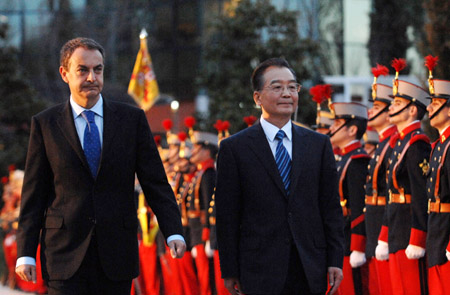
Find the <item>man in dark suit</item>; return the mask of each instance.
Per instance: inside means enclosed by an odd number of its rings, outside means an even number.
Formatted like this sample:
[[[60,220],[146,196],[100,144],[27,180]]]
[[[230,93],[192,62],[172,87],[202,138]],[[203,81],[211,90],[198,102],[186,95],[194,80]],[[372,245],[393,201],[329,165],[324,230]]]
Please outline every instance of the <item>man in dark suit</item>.
[[[131,282],[139,273],[137,232],[138,223],[134,194],[134,180],[136,174],[150,206],[158,218],[159,226],[165,237],[174,257],[182,257],[185,250],[179,213],[172,190],[168,182],[152,135],[143,111],[125,104],[108,101],[102,98],[101,93],[103,84],[104,50],[96,41],[86,38],[77,38],[66,42],[61,51],[60,75],[70,88],[71,96],[67,102],[57,105],[33,117],[26,166],[17,238],[18,244],[18,259],[15,273],[27,281],[35,280],[35,258],[37,246],[40,241],[43,278],[48,282],[49,294],[130,294]]]
[[[291,117],[297,106],[300,87],[296,80],[295,73],[284,59],[273,58],[261,63],[252,74],[253,97],[255,102],[262,110],[261,122],[221,141],[218,159],[216,193],[217,233],[220,264],[226,287],[232,295],[240,293],[249,294],[324,294],[327,288],[327,272],[331,287],[330,295],[334,293],[342,280],[343,246],[343,221],[337,188],[337,172],[330,142],[328,137],[292,124]]]

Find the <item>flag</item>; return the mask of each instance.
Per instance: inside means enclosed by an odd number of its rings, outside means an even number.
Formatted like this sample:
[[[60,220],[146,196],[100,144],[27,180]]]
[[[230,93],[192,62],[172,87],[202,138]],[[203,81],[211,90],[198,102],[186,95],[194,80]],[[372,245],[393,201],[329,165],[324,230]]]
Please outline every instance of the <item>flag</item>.
[[[151,106],[155,103],[159,96],[159,90],[155,74],[153,70],[151,59],[147,46],[147,34],[144,28],[140,34],[140,49],[137,56],[128,88],[128,94],[132,96],[138,105],[145,111],[151,108]]]

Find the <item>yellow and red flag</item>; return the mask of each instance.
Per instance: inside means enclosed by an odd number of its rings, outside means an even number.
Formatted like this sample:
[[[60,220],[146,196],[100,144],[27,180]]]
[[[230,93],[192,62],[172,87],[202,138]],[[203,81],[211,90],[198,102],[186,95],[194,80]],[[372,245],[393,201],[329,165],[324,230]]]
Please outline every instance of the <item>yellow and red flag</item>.
[[[137,56],[128,88],[128,94],[132,96],[139,106],[145,111],[151,108],[151,106],[155,103],[159,96],[159,90],[155,74],[153,70],[151,59],[147,46],[147,33],[144,28],[140,34],[140,49]]]

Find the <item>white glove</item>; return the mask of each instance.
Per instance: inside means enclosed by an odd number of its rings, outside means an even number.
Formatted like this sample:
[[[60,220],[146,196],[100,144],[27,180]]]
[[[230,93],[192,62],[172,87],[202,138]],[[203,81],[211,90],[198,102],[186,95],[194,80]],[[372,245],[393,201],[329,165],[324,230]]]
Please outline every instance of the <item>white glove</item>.
[[[193,259],[194,257],[194,260],[197,256],[197,249],[195,245],[191,250],[191,255]]]
[[[425,253],[425,249],[418,246],[413,245],[409,244],[406,249],[405,252],[406,255],[408,259],[412,260],[413,259],[418,259],[424,257]]]
[[[380,261],[384,261],[389,259],[389,252],[388,243],[384,242],[385,241],[378,240],[378,244],[376,248],[375,253],[376,259]]]
[[[211,250],[210,240],[207,240],[205,243],[205,251],[206,255],[208,258],[212,258],[214,254],[214,250],[212,248]]]
[[[449,261],[450,261],[450,252],[446,250],[446,256]]]
[[[356,251],[357,250],[353,251],[352,251],[350,255],[350,264],[352,268],[356,268],[362,266],[366,261],[366,257],[364,252]]]

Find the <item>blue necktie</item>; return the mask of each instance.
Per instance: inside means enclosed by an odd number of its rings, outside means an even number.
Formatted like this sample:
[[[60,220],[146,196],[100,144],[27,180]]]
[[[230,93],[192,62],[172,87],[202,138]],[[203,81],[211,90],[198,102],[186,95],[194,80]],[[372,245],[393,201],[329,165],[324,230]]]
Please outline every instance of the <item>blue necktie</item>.
[[[291,166],[291,160],[289,155],[284,145],[283,144],[283,139],[286,135],[284,131],[283,130],[279,130],[274,138],[278,140],[278,145],[277,143],[275,158],[276,162],[281,178],[282,178],[287,195],[289,195],[290,178]]]
[[[83,146],[84,152],[88,162],[92,175],[96,177],[99,164],[100,160],[101,150],[101,146],[100,142],[99,131],[95,122],[95,113],[91,111],[83,111],[82,115],[87,122],[86,127],[84,133],[84,142]]]

